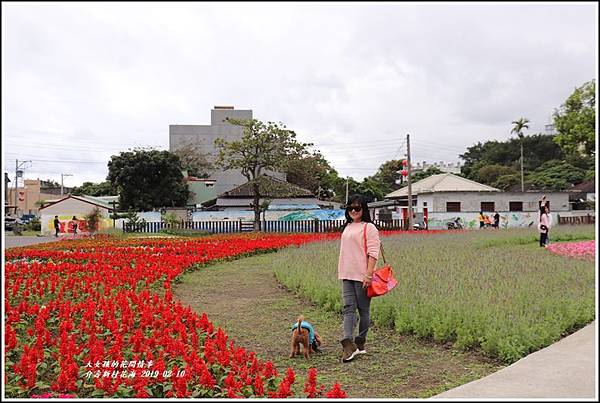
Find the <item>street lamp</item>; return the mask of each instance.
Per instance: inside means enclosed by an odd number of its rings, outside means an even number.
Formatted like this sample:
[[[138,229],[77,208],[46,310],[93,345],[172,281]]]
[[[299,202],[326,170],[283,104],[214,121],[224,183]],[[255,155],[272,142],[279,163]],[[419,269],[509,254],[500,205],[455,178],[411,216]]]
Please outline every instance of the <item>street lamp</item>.
[[[66,176],[73,176],[73,174],[63,173],[61,173],[61,197],[62,197],[64,193],[63,178]]]

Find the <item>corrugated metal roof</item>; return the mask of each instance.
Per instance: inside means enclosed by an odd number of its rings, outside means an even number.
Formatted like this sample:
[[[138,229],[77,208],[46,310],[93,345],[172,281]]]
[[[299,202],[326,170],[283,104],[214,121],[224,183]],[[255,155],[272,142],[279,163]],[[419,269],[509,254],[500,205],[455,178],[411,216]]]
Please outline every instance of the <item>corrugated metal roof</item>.
[[[108,209],[112,209],[113,207],[108,201],[99,197],[84,195],[82,196],[70,196],[72,197],[82,199]]]
[[[414,196],[420,193],[445,192],[500,192],[500,190],[450,173],[445,173],[431,176],[412,184],[412,192]],[[386,195],[385,198],[395,198],[408,196],[408,187],[404,187]]]

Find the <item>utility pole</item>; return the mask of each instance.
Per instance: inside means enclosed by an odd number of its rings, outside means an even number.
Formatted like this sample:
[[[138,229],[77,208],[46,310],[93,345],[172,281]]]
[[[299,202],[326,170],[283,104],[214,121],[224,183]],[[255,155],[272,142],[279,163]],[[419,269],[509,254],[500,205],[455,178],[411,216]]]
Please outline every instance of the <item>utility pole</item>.
[[[108,203],[111,204],[113,208],[112,216],[113,220],[113,228],[117,227],[116,226],[116,222],[117,214],[116,207],[117,201],[113,201],[115,200],[112,201]]]
[[[413,221],[412,198],[411,174],[411,167],[410,144],[410,136],[408,133],[406,137],[407,149],[407,167],[408,189],[408,229],[411,230],[413,229]]]
[[[523,136],[519,136],[521,137],[520,154],[521,152],[521,191],[524,192],[524,178],[523,161],[524,163],[523,156]]]
[[[346,205],[348,204],[348,200],[349,194],[348,196],[349,184],[349,177],[347,177],[346,184],[346,195],[345,202],[346,200]]]
[[[20,164],[18,159],[16,159],[15,172],[15,184],[14,197],[15,203],[14,201],[15,216],[17,215],[18,195],[18,178],[22,177],[23,171],[19,169],[25,164],[28,162],[32,162],[30,160],[26,161],[22,161]]]
[[[61,197],[63,196],[64,192],[63,187],[64,189],[63,184],[63,180],[64,176],[73,176],[73,174],[61,173]]]

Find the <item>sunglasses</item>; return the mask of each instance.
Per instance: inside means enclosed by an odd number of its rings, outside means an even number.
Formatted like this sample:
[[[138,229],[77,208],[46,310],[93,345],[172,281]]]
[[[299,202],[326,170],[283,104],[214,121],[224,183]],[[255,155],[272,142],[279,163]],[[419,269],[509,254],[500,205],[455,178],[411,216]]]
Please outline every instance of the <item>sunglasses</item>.
[[[360,206],[348,206],[347,209],[349,211],[360,212],[362,211],[362,207]]]

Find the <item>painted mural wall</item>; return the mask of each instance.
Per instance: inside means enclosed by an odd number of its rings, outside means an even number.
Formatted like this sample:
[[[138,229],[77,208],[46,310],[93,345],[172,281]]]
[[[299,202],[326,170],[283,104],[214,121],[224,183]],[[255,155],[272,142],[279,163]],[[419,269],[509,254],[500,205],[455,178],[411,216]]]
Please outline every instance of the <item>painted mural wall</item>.
[[[75,222],[73,219],[74,214],[62,215],[58,214],[59,222],[59,235],[65,235],[74,234],[74,226]],[[41,218],[41,231],[43,235],[55,235],[54,220],[54,215],[49,215],[43,214]],[[89,234],[89,229],[83,215],[76,215],[77,219],[77,234]],[[105,230],[113,227],[113,222],[110,218],[103,216],[99,222],[99,230]]]
[[[447,222],[454,221],[457,217],[465,229],[475,229],[479,228],[479,213],[472,212],[470,213],[432,213],[429,215],[428,226],[429,229],[447,229]],[[536,228],[537,226],[539,213],[536,211],[534,212],[499,212],[500,216],[500,220],[499,224],[500,228]],[[483,214],[488,215],[493,223],[493,213],[487,212]],[[554,222],[555,226],[557,222],[555,218]]]
[[[311,220],[317,219],[320,220],[345,220],[344,210],[322,210],[277,211],[266,211],[264,218],[268,221],[288,221]],[[254,221],[254,212],[252,211],[230,210],[232,211],[204,211],[191,213],[193,222],[200,221]],[[261,213],[261,219],[264,217]]]

